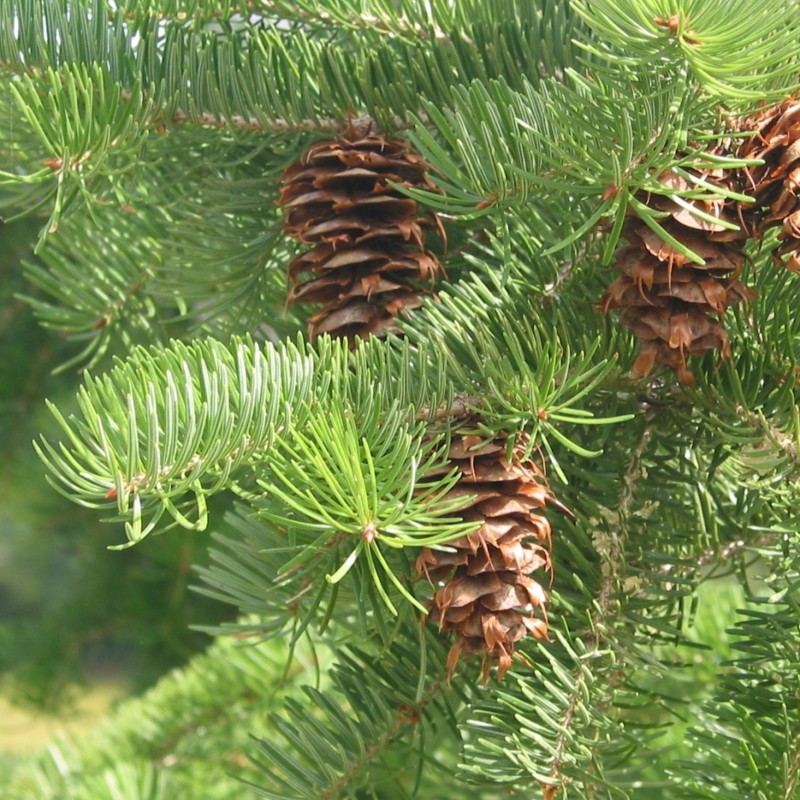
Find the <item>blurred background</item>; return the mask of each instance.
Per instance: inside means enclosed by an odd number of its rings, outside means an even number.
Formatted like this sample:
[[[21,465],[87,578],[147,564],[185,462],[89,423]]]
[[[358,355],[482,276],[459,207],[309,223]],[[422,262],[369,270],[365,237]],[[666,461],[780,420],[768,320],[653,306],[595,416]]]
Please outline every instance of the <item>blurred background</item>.
[[[79,349],[55,332],[41,328],[30,306],[19,296],[35,293],[24,277],[24,264],[36,262],[33,250],[42,220],[27,218],[0,225],[0,763],[4,769],[43,744],[54,732],[88,727],[118,699],[152,685],[164,673],[209,644],[209,636],[191,629],[192,625],[218,623],[231,610],[190,591],[191,565],[205,562],[208,535],[178,530],[152,537],[133,549],[115,552],[106,548],[125,539],[120,526],[101,522],[96,512],[71,504],[50,487],[31,443],[41,434],[57,437],[57,426],[45,404],[45,397],[67,410],[73,403],[80,376],[76,368],[56,372]]]

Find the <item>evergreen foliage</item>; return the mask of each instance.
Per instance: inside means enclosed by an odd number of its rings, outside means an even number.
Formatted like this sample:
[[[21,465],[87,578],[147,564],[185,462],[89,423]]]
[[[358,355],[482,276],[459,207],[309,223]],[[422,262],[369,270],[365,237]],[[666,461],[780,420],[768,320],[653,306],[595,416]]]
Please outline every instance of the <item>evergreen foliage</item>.
[[[151,684],[159,675],[207,645],[207,637],[187,626],[200,622],[208,623],[233,615],[230,609],[194,596],[187,588],[193,581],[192,564],[208,563],[207,539],[190,534],[159,537],[119,558],[105,548],[119,540],[119,532],[102,522],[92,510],[67,505],[49,487],[30,441],[46,430],[57,436],[58,424],[41,401],[47,396],[67,410],[74,399],[75,375],[69,370],[53,376],[54,368],[74,355],[73,346],[40,327],[21,295],[34,296],[18,263],[29,257],[43,220],[34,216],[0,227],[0,269],[2,292],[0,323],[0,358],[4,367],[0,394],[0,528],[4,532],[0,544],[0,683],[4,700],[23,706],[16,713],[74,714],[74,702],[89,674],[105,671],[108,662],[121,661],[129,685],[138,689]],[[26,725],[21,730],[3,715],[2,736],[13,748],[33,734]]]
[[[726,313],[732,357],[690,360],[694,386],[680,385],[668,370],[646,379],[630,374],[636,342],[595,307],[613,277],[607,268],[631,213],[690,262],[702,258],[670,235],[654,197],[691,211],[699,201],[747,203],[747,192],[693,179],[700,167],[745,175],[748,161],[709,152],[714,143],[748,136],[747,114],[798,92],[800,10],[795,2],[698,0],[339,0],[245,3],[0,0],[0,187],[9,228],[32,216],[41,222],[36,260],[27,259],[28,299],[40,320],[76,344],[64,367],[85,366],[75,402],[50,404],[60,432],[39,437],[36,446],[56,490],[105,517],[130,547],[148,536],[214,529],[210,564],[199,566],[200,591],[239,610],[237,622],[207,627],[218,638],[205,654],[118,713],[97,740],[57,746],[13,777],[10,797],[109,798],[420,798],[528,795],[552,798],[796,798],[800,768],[798,548],[798,319],[789,304],[796,276],[773,262],[774,232],[750,244],[742,279],[754,283],[758,297]],[[404,336],[359,342],[303,341],[304,310],[286,306],[286,268],[301,247],[281,231],[280,176],[312,143],[335,138],[354,118],[411,141],[428,163],[435,188],[402,190],[443,221],[449,241],[439,256],[449,277],[422,309],[403,318]],[[548,639],[523,638],[506,678],[480,686],[480,666],[466,654],[454,666],[446,637],[423,621],[432,589],[412,569],[420,547],[439,548],[479,526],[460,515],[447,448],[463,427],[541,462],[555,494],[575,519],[553,518]],[[697,599],[720,574],[742,583],[730,624],[730,660],[720,663],[691,632]],[[693,184],[685,191],[658,180],[668,170]],[[714,688],[693,679],[695,650]],[[237,496],[234,510],[216,514],[215,497]]]

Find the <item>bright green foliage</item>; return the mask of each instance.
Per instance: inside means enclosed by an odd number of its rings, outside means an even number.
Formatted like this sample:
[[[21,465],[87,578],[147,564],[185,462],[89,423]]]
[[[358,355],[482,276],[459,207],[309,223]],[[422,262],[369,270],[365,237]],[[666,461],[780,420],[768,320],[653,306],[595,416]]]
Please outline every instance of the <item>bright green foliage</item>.
[[[118,510],[128,521],[128,537],[133,543],[149,533],[166,510],[184,527],[202,529],[206,528],[205,496],[226,486],[233,471],[246,459],[257,461],[289,420],[291,406],[305,402],[310,389],[310,359],[300,350],[290,347],[282,360],[270,345],[263,352],[256,345],[237,347],[233,352],[212,340],[189,347],[180,343],[162,351],[141,350],[102,379],[88,378],[78,400],[84,418],[71,424],[54,409],[72,446],[56,449],[45,440],[43,455],[77,500],[102,507],[115,497]],[[194,492],[197,519],[188,519],[171,499],[189,492]],[[155,518],[143,528],[144,497],[156,505]]]
[[[695,359],[695,388],[678,385],[668,371],[642,381],[631,374],[633,337],[595,307],[612,278],[607,267],[631,212],[671,242],[646,194],[666,195],[679,205],[724,194],[695,177],[698,165],[741,170],[747,163],[705,152],[734,131],[737,118],[798,91],[800,13],[795,2],[698,0],[365,0],[109,3],[102,0],[0,0],[0,189],[7,219],[27,215],[41,224],[37,256],[26,264],[30,302],[40,320],[77,344],[67,366],[87,366],[73,404],[50,404],[61,432],[36,441],[54,487],[73,502],[100,512],[130,545],[175,526],[213,533],[210,563],[198,566],[199,592],[238,609],[237,622],[207,627],[218,638],[206,655],[117,713],[99,739],[57,747],[13,777],[10,798],[107,798],[482,798],[793,798],[798,796],[798,491],[800,318],[792,306],[798,278],[772,262],[775,234],[752,244],[742,277],[759,291],[756,300],[729,313],[731,360]],[[406,190],[444,223],[448,245],[433,245],[447,272],[436,299],[403,320],[404,336],[357,344],[304,339],[306,309],[286,306],[286,268],[302,246],[282,235],[278,198],[282,173],[311,144],[336,135],[352,119],[371,118],[377,131],[407,137],[430,164],[435,190]],[[480,686],[480,666],[466,654],[447,682],[447,638],[423,620],[432,589],[414,576],[420,546],[441,548],[476,526],[461,520],[447,494],[458,478],[446,463],[449,441],[465,426],[539,461],[574,521],[549,516],[553,531],[548,642],[526,638],[504,682]],[[667,168],[695,184],[677,192],[657,180]],[[214,504],[235,497],[226,514]]]
[[[41,202],[54,196],[48,230],[56,232],[61,217],[78,196],[90,203],[95,199],[98,178],[113,191],[125,174],[133,171],[138,153],[147,135],[146,125],[153,108],[136,86],[126,100],[122,90],[99,65],[91,66],[72,64],[63,74],[49,68],[43,77],[26,75],[11,84],[10,93],[23,115],[23,121],[34,134],[42,151],[50,156],[51,161],[35,172],[24,176],[9,174],[2,175],[6,183],[40,184],[48,189]]]
[[[769,0],[756,6],[744,2],[734,3],[718,0],[594,0],[575,4],[576,13],[598,34],[597,40],[589,40],[582,45],[587,51],[601,54],[618,65],[675,63],[688,65],[695,81],[711,94],[734,104],[782,98],[796,76],[796,43],[800,21],[782,0]]]

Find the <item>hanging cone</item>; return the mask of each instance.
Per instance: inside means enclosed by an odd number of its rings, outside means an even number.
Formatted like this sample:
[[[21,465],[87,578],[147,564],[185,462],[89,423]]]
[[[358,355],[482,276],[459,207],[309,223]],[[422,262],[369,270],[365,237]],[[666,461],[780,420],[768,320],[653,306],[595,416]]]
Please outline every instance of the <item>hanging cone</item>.
[[[458,637],[447,658],[448,672],[452,674],[462,653],[483,653],[483,681],[488,680],[491,664],[497,663],[499,680],[510,667],[517,642],[529,635],[539,639],[547,637],[548,628],[545,608],[548,598],[542,584],[531,575],[551,572],[549,549],[551,531],[550,524],[541,512],[549,506],[570,513],[553,495],[540,471],[531,461],[506,460],[506,441],[498,440],[486,443],[477,435],[459,435],[452,439],[449,470],[456,465],[463,475],[444,500],[463,499],[462,519],[483,523],[475,532],[447,544],[450,552],[428,548],[421,550],[415,566],[416,573],[438,587],[433,596],[430,620],[444,632],[451,631]]]
[[[646,376],[656,363],[671,367],[683,383],[691,384],[695,381],[686,363],[687,355],[701,355],[711,350],[718,350],[723,358],[731,355],[728,336],[720,320],[729,306],[756,295],[737,278],[745,259],[742,249],[748,234],[743,230],[731,230],[721,223],[739,223],[734,204],[719,200],[711,201],[682,199],[680,203],[661,195],[645,195],[644,201],[659,214],[659,223],[667,233],[705,261],[702,265],[693,262],[651,229],[638,217],[631,216],[623,226],[622,237],[629,243],[615,252],[615,266],[623,273],[608,289],[600,302],[603,312],[621,308],[620,322],[641,340],[639,355],[633,367],[635,373]],[[705,182],[725,188],[734,178],[729,171],[691,169],[692,173]],[[690,182],[673,172],[665,172],[658,181],[667,188],[680,193],[694,188]]]
[[[319,144],[307,149],[300,162],[289,167],[283,175],[284,185],[278,200],[286,212],[285,233],[313,247],[293,260],[289,267],[290,291],[288,301],[320,304],[322,308],[308,320],[309,336],[312,340],[322,333],[351,340],[398,331],[396,320],[401,313],[417,308],[442,269],[440,262],[424,245],[424,229],[432,224],[442,231],[436,215],[421,216],[417,202],[401,194],[389,182],[409,188],[435,188],[426,176],[426,163],[401,139],[386,137],[352,124],[338,140]]]
[[[756,130],[756,134],[742,143],[737,154],[741,158],[764,159],[764,164],[743,169],[746,180],[744,190],[755,197],[755,203],[743,205],[743,215],[748,221],[753,235],[761,238],[769,228],[780,227],[778,238],[781,243],[774,253],[774,258],[792,272],[800,272],[800,101],[787,100],[744,121],[740,126],[742,130]]]

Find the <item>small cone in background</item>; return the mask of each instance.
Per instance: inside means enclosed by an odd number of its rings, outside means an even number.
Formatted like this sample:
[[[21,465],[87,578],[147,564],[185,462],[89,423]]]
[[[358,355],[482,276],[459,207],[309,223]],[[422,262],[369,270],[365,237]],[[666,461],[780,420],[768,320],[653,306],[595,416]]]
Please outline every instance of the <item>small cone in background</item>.
[[[778,238],[781,243],[774,253],[774,258],[792,272],[800,272],[800,101],[790,99],[743,121],[740,126],[744,130],[755,130],[756,134],[742,143],[736,155],[741,158],[764,159],[764,164],[743,169],[744,179],[743,191],[755,197],[755,202],[742,206],[743,217],[748,221],[751,235],[761,238],[769,228],[780,227]]]
[[[314,247],[294,259],[289,267],[290,291],[288,301],[321,304],[322,308],[308,320],[309,336],[312,340],[322,333],[351,340],[398,331],[396,319],[402,313],[418,307],[443,268],[435,255],[425,249],[424,229],[433,225],[442,233],[438,219],[434,214],[422,215],[416,201],[403,195],[389,183],[411,188],[435,188],[426,176],[426,163],[401,139],[381,135],[353,124],[336,140],[313,145],[304,154],[301,161],[285,170],[279,201],[286,213],[284,233]]]
[[[615,252],[615,266],[623,273],[604,293],[601,303],[603,312],[621,308],[620,322],[641,340],[639,355],[633,367],[635,373],[646,376],[655,364],[662,364],[675,370],[680,381],[689,384],[695,382],[686,362],[687,356],[718,350],[723,358],[731,355],[728,336],[720,320],[728,307],[756,295],[737,278],[745,259],[742,249],[748,235],[746,230],[731,230],[720,223],[740,224],[735,203],[722,200],[684,200],[680,203],[662,195],[646,195],[643,200],[659,213],[659,223],[669,235],[705,261],[702,265],[693,262],[634,215],[623,226],[622,237],[629,243]],[[724,188],[736,179],[729,170],[691,169],[692,173],[705,182]],[[695,188],[688,180],[673,172],[666,172],[658,179],[666,188],[681,192]]]
[[[424,547],[415,564],[416,575],[426,578],[436,587],[429,620],[444,632],[452,631],[457,638],[447,658],[448,672],[452,674],[462,653],[483,653],[483,681],[488,680],[491,664],[496,663],[500,680],[511,665],[516,645],[523,637],[546,638],[548,627],[545,609],[548,598],[543,586],[532,574],[551,572],[549,549],[551,533],[550,524],[542,513],[549,505],[570,513],[554,496],[540,470],[531,461],[507,460],[505,440],[486,442],[476,435],[459,435],[452,438],[449,469],[456,465],[462,477],[445,497],[445,501],[463,498],[463,509],[459,513],[464,520],[482,523],[475,532],[447,544],[450,552]]]

